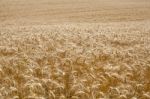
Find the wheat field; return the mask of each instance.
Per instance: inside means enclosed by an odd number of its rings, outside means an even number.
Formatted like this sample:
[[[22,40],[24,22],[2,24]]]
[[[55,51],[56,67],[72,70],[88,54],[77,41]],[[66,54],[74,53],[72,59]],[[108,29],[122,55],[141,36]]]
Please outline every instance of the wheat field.
[[[0,0],[0,99],[150,99],[150,11],[150,0],[99,0],[58,0],[54,1],[50,0]]]

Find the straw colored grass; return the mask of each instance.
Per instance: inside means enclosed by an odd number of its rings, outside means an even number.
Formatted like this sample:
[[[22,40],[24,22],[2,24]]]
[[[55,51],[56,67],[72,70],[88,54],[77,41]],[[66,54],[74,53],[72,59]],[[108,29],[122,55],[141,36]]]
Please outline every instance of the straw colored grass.
[[[87,24],[73,24],[51,25],[43,25],[11,26],[1,26],[0,29],[0,98],[3,99],[150,99],[150,22],[148,21],[126,22]]]

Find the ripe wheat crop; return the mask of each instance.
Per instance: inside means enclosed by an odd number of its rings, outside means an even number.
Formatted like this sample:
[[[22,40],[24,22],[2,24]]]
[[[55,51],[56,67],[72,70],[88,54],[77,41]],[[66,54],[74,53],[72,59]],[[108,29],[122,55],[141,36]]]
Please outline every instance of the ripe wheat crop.
[[[37,25],[17,26],[13,25],[0,27],[0,99],[150,99],[150,21],[135,21],[133,22],[120,22],[88,24],[88,23],[79,24],[75,23],[74,24],[44,25]]]

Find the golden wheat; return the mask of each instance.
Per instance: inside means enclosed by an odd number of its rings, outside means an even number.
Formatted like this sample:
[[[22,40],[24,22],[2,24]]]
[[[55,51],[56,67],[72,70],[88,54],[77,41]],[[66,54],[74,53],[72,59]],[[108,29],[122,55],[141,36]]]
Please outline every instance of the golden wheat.
[[[138,21],[136,22],[126,22],[87,24],[68,24],[58,25],[16,26],[1,26],[0,29],[0,98],[3,99],[150,99],[150,21]]]

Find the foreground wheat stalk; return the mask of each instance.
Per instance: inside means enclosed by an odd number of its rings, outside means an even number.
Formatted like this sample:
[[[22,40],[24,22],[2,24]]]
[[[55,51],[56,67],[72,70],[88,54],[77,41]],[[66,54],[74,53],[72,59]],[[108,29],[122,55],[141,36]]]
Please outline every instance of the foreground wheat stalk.
[[[149,22],[142,21],[140,22],[131,22],[109,23],[85,24],[52,25],[30,26],[1,26],[0,29],[0,99],[150,99],[150,26]]]

